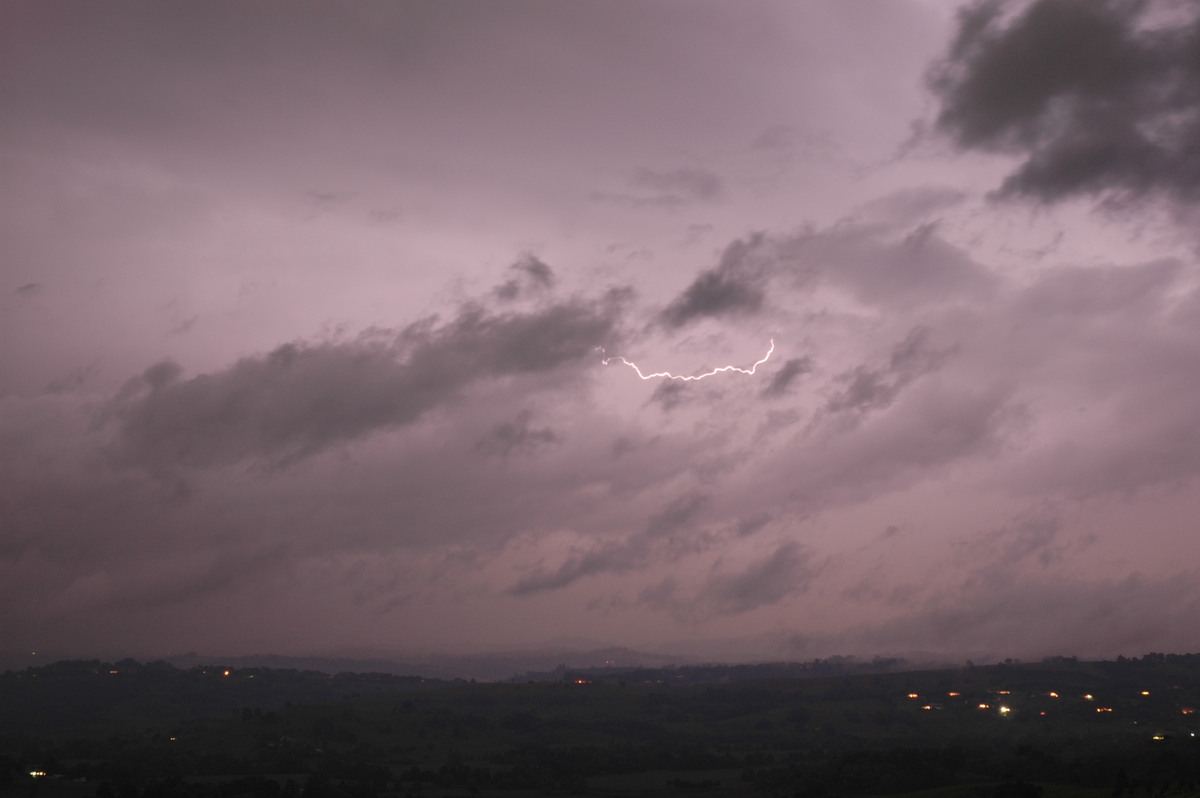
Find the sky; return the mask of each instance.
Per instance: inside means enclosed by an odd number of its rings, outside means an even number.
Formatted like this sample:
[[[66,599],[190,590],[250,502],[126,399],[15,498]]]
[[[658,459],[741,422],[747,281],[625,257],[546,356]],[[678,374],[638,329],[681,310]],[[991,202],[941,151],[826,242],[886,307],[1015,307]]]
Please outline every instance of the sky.
[[[1039,0],[958,4],[934,0],[397,2],[72,4],[52,1],[4,4],[0,62],[0,649],[19,652],[278,654],[504,650],[551,645],[615,645],[726,661],[926,652],[949,657],[1111,656],[1200,650],[1200,58],[1200,7],[1172,0]]]

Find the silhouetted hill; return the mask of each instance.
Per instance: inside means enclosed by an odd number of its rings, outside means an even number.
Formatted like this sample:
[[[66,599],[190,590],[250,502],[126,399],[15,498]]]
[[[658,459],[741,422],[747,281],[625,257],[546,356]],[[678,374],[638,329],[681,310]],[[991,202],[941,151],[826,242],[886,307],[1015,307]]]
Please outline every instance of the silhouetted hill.
[[[0,795],[45,798],[389,798],[393,796],[671,795],[868,796],[920,792],[922,798],[962,796],[1196,796],[1200,786],[1200,655],[1149,654],[1139,658],[1090,663],[1059,657],[1038,662],[906,671],[902,661],[815,660],[809,663],[552,670],[553,680],[485,684],[386,674],[204,666],[181,669],[167,663],[68,661],[0,675]]]
[[[360,657],[255,655],[232,657],[217,657],[193,653],[164,657],[165,661],[182,668],[190,668],[218,662],[232,668],[277,668],[318,671],[331,674],[345,672],[371,672],[401,675],[417,673],[430,678],[499,681],[520,673],[549,670],[563,663],[571,668],[616,667],[626,668],[641,666],[658,667],[688,661],[684,658],[618,647],[579,649],[560,647],[547,647],[522,650],[464,654],[412,654],[399,658],[387,656]]]
[[[143,664],[129,658],[112,664],[95,660],[64,661],[0,675],[0,732],[81,731],[97,727],[114,728],[218,716],[247,706],[273,709],[291,703],[317,703],[335,701],[345,697],[382,692],[407,692],[439,686],[441,682],[416,676],[344,672],[333,675],[311,670],[255,668],[234,669],[227,666],[200,665],[184,670],[162,661]]]

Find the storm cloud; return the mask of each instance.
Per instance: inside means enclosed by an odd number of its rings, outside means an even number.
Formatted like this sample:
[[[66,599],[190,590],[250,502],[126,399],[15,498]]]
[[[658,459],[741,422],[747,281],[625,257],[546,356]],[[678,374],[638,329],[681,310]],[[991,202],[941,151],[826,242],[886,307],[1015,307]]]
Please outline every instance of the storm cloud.
[[[13,7],[4,100],[0,232],[6,273],[0,295],[0,648],[128,655],[526,647],[567,635],[632,647],[738,658],[937,651],[953,656],[1128,655],[1196,646],[1195,519],[1200,511],[1200,300],[1193,226],[1178,224],[1197,197],[1197,8],[1169,0],[818,3],[558,4],[315,3],[286,15],[227,4],[161,5],[143,15],[47,2]]]
[[[781,545],[770,555],[738,572],[713,574],[702,594],[714,603],[720,612],[743,613],[765,605],[775,604],[788,596],[801,592],[805,589],[810,569],[809,557],[796,542],[789,542]]]
[[[705,496],[692,495],[676,499],[648,519],[645,528],[639,533],[615,542],[603,542],[589,551],[572,555],[553,570],[539,568],[524,576],[509,589],[513,595],[522,596],[544,591],[562,589],[583,578],[606,573],[619,573],[652,567],[666,554],[680,554],[694,545],[699,536],[688,528],[698,517],[705,504]]]
[[[1001,195],[1031,197],[1050,202],[1075,194],[1110,194],[1126,199],[1154,192],[1189,203],[1200,199],[1200,63],[1195,56],[1200,43],[1200,10],[1189,4],[1119,0],[1042,0],[1022,6],[989,0],[972,4],[960,13],[959,31],[946,56],[931,73],[930,83],[942,102],[936,125],[962,147],[1018,154],[1023,160],[998,189]]]
[[[756,257],[764,251],[765,235],[756,234],[747,238],[737,240],[726,246],[716,267],[700,274],[661,314],[660,318],[669,327],[680,327],[698,319],[710,317],[750,315],[760,310],[764,301],[761,266]]]
[[[446,325],[430,318],[391,335],[376,330],[363,339],[344,343],[286,344],[263,356],[243,358],[225,370],[182,380],[180,366],[166,361],[151,367],[125,387],[111,411],[119,427],[116,456],[126,462],[151,466],[218,466],[253,458],[285,460],[307,456],[340,442],[352,441],[380,428],[411,423],[478,381],[546,372],[579,362],[613,333],[616,316],[613,305],[575,302],[527,314],[496,315],[479,306],[468,306]]]
[[[508,270],[514,274],[493,290],[494,295],[502,300],[511,301],[528,294],[540,294],[553,287],[556,281],[553,270],[545,263],[530,253],[525,253],[510,266]]]
[[[778,396],[786,393],[794,382],[802,376],[812,370],[812,362],[810,358],[792,358],[785,361],[782,367],[776,372],[763,392],[764,396]]]

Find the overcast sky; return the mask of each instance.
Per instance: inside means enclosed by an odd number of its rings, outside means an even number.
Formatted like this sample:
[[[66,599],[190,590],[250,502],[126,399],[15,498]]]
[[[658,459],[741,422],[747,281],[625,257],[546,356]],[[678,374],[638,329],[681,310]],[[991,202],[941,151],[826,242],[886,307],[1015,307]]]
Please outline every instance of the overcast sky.
[[[937,0],[450,2],[5,3],[0,31],[0,647],[13,651],[233,654],[493,650],[573,640],[736,659],[928,652],[964,657],[1106,656],[1200,649],[1200,60],[1200,6],[1169,0],[1046,0],[961,6]],[[649,372],[691,376],[734,365],[703,380],[644,379],[616,355]]]

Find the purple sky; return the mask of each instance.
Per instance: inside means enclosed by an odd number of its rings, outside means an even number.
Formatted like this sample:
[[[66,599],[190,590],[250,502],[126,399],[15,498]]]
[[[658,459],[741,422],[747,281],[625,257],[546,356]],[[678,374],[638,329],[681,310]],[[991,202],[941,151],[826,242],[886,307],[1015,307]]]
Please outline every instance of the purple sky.
[[[962,6],[936,0],[822,0],[818,2],[449,2],[5,4],[0,47],[0,647],[10,651],[280,653],[503,649],[571,639],[740,660],[927,651],[966,657],[1108,656],[1200,648],[1200,60],[1200,9],[1188,1],[1063,0]],[[604,353],[682,375],[754,363],[776,347],[754,375],[725,372],[700,381],[645,380]]]

